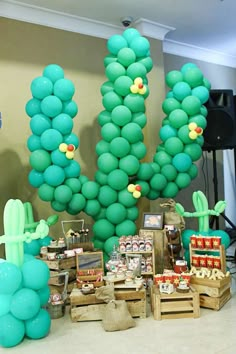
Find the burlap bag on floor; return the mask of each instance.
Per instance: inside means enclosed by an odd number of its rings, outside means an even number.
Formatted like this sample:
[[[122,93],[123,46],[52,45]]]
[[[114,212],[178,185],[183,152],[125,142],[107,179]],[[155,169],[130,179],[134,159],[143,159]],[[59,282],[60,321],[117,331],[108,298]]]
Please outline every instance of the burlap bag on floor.
[[[114,291],[114,286],[104,286],[96,289],[95,295],[97,299],[100,299],[107,303],[103,313],[102,323],[105,331],[112,331],[125,330],[134,327],[136,324],[134,320],[131,316],[128,309],[126,301],[122,300],[115,300]]]

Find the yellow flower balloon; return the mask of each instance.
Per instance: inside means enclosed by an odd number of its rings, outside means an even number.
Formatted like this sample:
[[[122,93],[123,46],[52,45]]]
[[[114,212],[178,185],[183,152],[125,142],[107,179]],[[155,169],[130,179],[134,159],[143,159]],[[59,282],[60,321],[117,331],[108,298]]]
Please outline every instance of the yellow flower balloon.
[[[63,143],[62,142],[59,146],[59,150],[62,152],[66,152],[67,150],[67,144]]]

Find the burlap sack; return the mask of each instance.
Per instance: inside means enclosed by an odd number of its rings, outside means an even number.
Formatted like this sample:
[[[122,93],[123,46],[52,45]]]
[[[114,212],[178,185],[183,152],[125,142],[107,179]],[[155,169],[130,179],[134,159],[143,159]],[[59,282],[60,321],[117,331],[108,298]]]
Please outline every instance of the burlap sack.
[[[160,207],[165,208],[168,210],[164,211],[164,225],[173,225],[177,228],[181,230],[184,230],[185,228],[185,221],[183,217],[178,214],[175,210],[175,206],[176,202],[172,199],[168,199],[165,203],[160,204]]]

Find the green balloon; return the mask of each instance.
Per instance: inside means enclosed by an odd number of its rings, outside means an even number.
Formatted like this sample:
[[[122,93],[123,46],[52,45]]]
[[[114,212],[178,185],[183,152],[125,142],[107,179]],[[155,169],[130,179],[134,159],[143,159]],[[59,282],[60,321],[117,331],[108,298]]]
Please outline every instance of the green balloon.
[[[110,81],[113,82],[119,77],[125,75],[126,71],[124,67],[124,66],[117,62],[113,62],[109,64],[108,64],[105,70],[105,74]]]
[[[86,203],[86,201],[85,197],[81,194],[73,194],[72,198],[68,205],[71,210],[77,213],[81,212],[85,207]]]
[[[48,335],[48,334],[50,330],[51,323],[51,319],[49,314],[48,311],[42,308],[39,311],[35,317],[26,321],[25,323],[26,335],[28,338],[35,339],[40,339]]]
[[[109,238],[105,241],[104,246],[104,251],[108,254],[110,254],[113,250],[115,245],[117,248],[119,245],[119,237],[115,236],[113,236]]]
[[[179,138],[175,137],[170,137],[172,138],[167,139],[164,145],[165,147],[166,152],[170,155],[173,156],[177,153],[183,152],[184,146],[182,142]]]
[[[192,116],[200,113],[201,103],[199,99],[197,97],[193,96],[187,96],[182,102],[182,108],[188,115]]]
[[[96,221],[93,226],[93,232],[95,237],[101,241],[105,241],[109,238],[113,236],[115,233],[115,226],[110,222],[106,219],[101,219],[97,221]]]
[[[128,76],[121,76],[117,78],[114,83],[114,88],[117,94],[121,96],[125,96],[129,94],[130,92],[130,88],[133,83],[133,79],[132,81]]]
[[[139,215],[139,209],[135,206],[125,209],[127,210],[127,217],[125,217],[129,220],[136,221],[138,219]]]
[[[104,248],[104,242],[103,242],[98,239],[94,238],[92,241],[94,246],[94,249],[103,250]]]
[[[32,81],[30,89],[31,89],[32,95],[34,98],[42,100],[43,99],[48,96],[52,94],[53,90],[53,83],[48,78],[41,76],[43,77],[38,77],[36,78]]]
[[[211,88],[211,84],[208,79],[204,77],[203,80],[203,84],[209,91]]]
[[[55,149],[57,150],[52,151],[51,156],[52,164],[53,164],[57,165],[61,167],[65,167],[69,165],[70,161],[66,156],[64,152],[61,152],[59,149]]]
[[[178,136],[184,144],[189,144],[193,142],[193,141],[189,136],[190,130],[188,126],[189,125],[183,125],[178,131]]]
[[[128,124],[124,126],[121,130],[121,136],[126,139],[129,143],[133,144],[143,140],[143,135],[142,130],[138,124],[134,123],[128,123]]]
[[[109,142],[108,142],[104,140],[100,140],[96,145],[95,151],[96,149],[96,154],[99,156],[110,151],[110,146]]]
[[[182,126],[188,123],[188,116],[184,110],[180,109],[174,109],[169,115],[169,122],[174,128],[178,129]]]
[[[117,106],[120,105],[124,104],[123,103],[122,97],[113,91],[109,91],[111,92],[107,92],[103,97],[102,102],[105,109],[110,112]]]
[[[183,81],[183,75],[180,71],[174,70],[171,71],[166,75],[165,80],[166,84],[171,88],[173,88],[176,83]]]
[[[145,67],[148,74],[152,69],[153,67],[153,62],[151,57],[149,56],[147,57],[145,57],[138,59],[138,62],[142,63]]]
[[[155,161],[158,165],[163,166],[167,164],[171,164],[172,158],[171,156],[164,151],[161,151],[157,152],[154,156],[154,163]]]
[[[205,129],[207,125],[207,121],[204,115],[200,114],[196,114],[198,115],[191,116],[189,119],[189,123],[192,123],[193,122],[197,124],[197,126],[202,127],[200,128]]]
[[[5,348],[10,348],[15,346],[21,343],[25,335],[25,326],[24,321],[15,318],[10,312],[0,317],[0,330],[1,336],[0,341],[0,345]]]
[[[203,75],[200,69],[196,67],[192,67],[194,68],[189,68],[184,74],[184,81],[188,83],[192,88],[194,88],[198,86],[203,84]]]
[[[63,110],[62,112],[69,115],[72,119],[73,118],[77,115],[78,111],[78,107],[75,101],[71,100],[67,100],[69,101],[63,102]]]
[[[144,79],[146,77],[147,71],[145,67],[142,63],[138,62],[135,62],[128,66],[126,75],[128,76],[133,80],[134,80],[138,77],[140,77]]]
[[[186,97],[190,95],[191,95],[191,88],[189,84],[183,81],[175,84],[173,88],[173,95],[177,100],[181,101]]]
[[[119,165],[118,159],[110,153],[104,153],[98,157],[97,163],[98,167],[101,171],[102,172],[107,174],[114,170],[118,168],[118,163]]]
[[[103,97],[106,93],[113,91],[114,91],[114,83],[110,81],[107,81],[103,83],[100,89],[100,91]]]
[[[151,188],[148,194],[147,193],[147,198],[150,200],[155,200],[160,197],[160,192],[152,189]]]
[[[160,164],[154,163],[156,162],[151,162],[150,164],[154,172],[155,173],[159,173],[161,169],[159,165]]]
[[[45,67],[43,71],[43,76],[46,77],[51,80],[52,83],[54,83],[58,80],[64,78],[64,71],[59,65],[55,64],[50,64]]]
[[[63,137],[61,133],[55,129],[48,129],[44,131],[41,136],[40,141],[43,148],[49,151],[52,151],[58,148],[58,147],[63,141]]]
[[[109,173],[107,181],[108,181],[108,185],[115,190],[121,190],[125,188],[128,184],[129,178],[128,179],[128,174],[121,170],[117,169],[115,170],[114,170]]]
[[[86,181],[82,186],[81,192],[83,196],[87,199],[95,199],[97,197],[99,190],[99,186],[96,182],[92,181]]]
[[[108,39],[107,44],[107,48],[113,55],[117,55],[119,51],[123,48],[128,47],[128,44],[125,38],[121,35],[115,34]]]
[[[161,174],[165,177],[168,182],[170,181],[174,181],[177,175],[177,171],[175,167],[171,164],[168,164],[164,165],[161,169]]]
[[[140,113],[133,113],[132,120],[132,122],[137,124],[142,128],[144,128],[145,127],[147,122],[147,118],[145,114],[143,113],[138,112]]]
[[[97,214],[93,217],[94,219],[94,220],[98,221],[96,220],[105,219],[106,217],[106,208],[101,207],[99,213]]]
[[[106,123],[106,124],[102,126],[101,131],[101,135],[106,142],[110,142],[113,139],[120,136],[120,129],[116,124],[112,123]]]
[[[63,113],[61,113],[52,120],[52,127],[53,129],[57,129],[61,134],[65,135],[70,134],[73,128],[73,121],[71,117],[67,114]]]
[[[131,93],[124,98],[124,105],[132,111],[130,112],[136,113],[141,112],[145,112],[145,100],[143,96],[141,95],[139,95]]]
[[[147,55],[150,49],[150,44],[148,40],[144,37],[140,36],[138,36],[134,38],[130,44],[130,48],[134,51],[137,57],[142,57]]]
[[[196,178],[198,174],[198,169],[196,165],[194,164],[193,163],[187,172],[191,178],[192,179]]]
[[[191,182],[191,178],[188,173],[178,173],[177,177],[176,178],[175,182],[179,189],[181,189],[185,188],[189,186]]]
[[[109,112],[105,110],[101,112],[100,113],[98,116],[98,122],[100,126],[102,126],[106,124],[106,123],[110,123],[111,121],[111,112]]]
[[[135,235],[137,230],[136,224],[131,220],[124,220],[124,221],[117,225],[116,228],[116,235],[120,237],[120,236],[127,235]]]
[[[87,215],[92,216],[92,217],[96,215],[100,212],[101,208],[100,204],[97,200],[93,199],[94,200],[88,200],[86,203],[86,207],[85,205],[84,211]]]
[[[147,151],[146,145],[142,142],[136,142],[138,143],[131,144],[130,151],[130,155],[132,155],[134,156],[139,160],[143,159],[146,155]]]
[[[41,113],[41,101],[39,99],[33,98],[31,99],[30,99],[27,103],[25,107],[25,110],[28,116],[31,117],[32,117],[37,114]]]
[[[162,126],[159,132],[159,136],[162,141],[165,142],[168,138],[175,137],[177,136],[177,132],[176,127],[175,129],[172,123],[172,126],[168,125],[166,125]]]
[[[54,95],[61,99],[62,101],[66,101],[71,100],[75,92],[75,88],[73,83],[72,81],[68,79],[63,78],[58,80],[57,80],[54,85],[53,91]]]
[[[141,165],[140,163],[139,169],[137,174],[137,178],[143,181],[149,180],[154,174],[154,171],[150,163],[142,163]]]
[[[166,186],[162,191],[162,197],[167,198],[175,198],[179,191],[178,187],[177,187],[176,183],[172,182],[168,182]]]
[[[41,185],[38,190],[38,194],[41,200],[46,201],[53,201],[54,197],[54,194],[55,188],[45,183]]]
[[[28,180],[31,185],[35,188],[39,188],[44,182],[43,172],[39,172],[33,169],[34,170],[31,170],[28,176]]]
[[[32,133],[39,136],[46,130],[51,128],[51,120],[46,116],[42,114],[37,114],[33,116],[30,121],[30,127],[32,131]]]
[[[135,206],[137,202],[137,199],[133,197],[132,193],[128,192],[127,188],[125,188],[125,189],[119,192],[118,195],[118,202],[122,204],[127,208]]]
[[[108,177],[108,175],[98,170],[97,172],[96,170],[95,177],[96,182],[100,184],[101,185],[105,185],[109,183],[107,183]]]
[[[176,109],[180,109],[181,107],[181,105],[179,101],[174,98],[167,98],[163,101],[162,105],[162,109],[165,114],[168,115],[173,111]]]
[[[121,137],[116,137],[118,138],[114,138],[110,143],[109,151],[116,157],[121,158],[125,156],[130,152],[131,148],[130,144],[129,143],[125,138]]]
[[[125,207],[122,204],[118,203],[113,203],[115,204],[111,204],[107,209],[106,214],[106,218],[113,224],[118,224],[125,220],[127,215],[127,211]]]
[[[44,98],[41,103],[41,111],[47,116],[52,118],[58,115],[62,112],[63,104],[62,106],[62,101],[56,96],[51,95]]]
[[[167,184],[167,180],[166,179],[164,176],[165,175],[159,174],[154,174],[150,181],[150,184],[151,188],[157,191],[160,191],[164,189]]]
[[[132,117],[132,113],[131,113],[130,109],[123,105],[122,105],[114,108],[111,114],[112,121],[117,125],[122,127],[123,126],[130,122]]]
[[[199,86],[192,89],[192,95],[198,97],[201,103],[202,104],[203,104],[207,102],[209,98],[209,91],[206,87],[202,86]]]
[[[122,64],[123,66],[127,67],[131,64],[135,62],[136,58],[135,52],[130,48],[123,48],[118,52],[117,57],[118,62]]]
[[[131,27],[124,30],[126,31],[123,32],[123,36],[126,40],[129,45],[130,45],[133,39],[140,36],[140,35],[139,31],[134,28]]]
[[[108,54],[110,55],[107,55],[104,59],[104,65],[105,67],[110,64],[110,63],[118,61],[117,60],[117,59],[116,55]]]
[[[191,157],[192,161],[197,161],[202,155],[202,150],[200,145],[196,143],[194,143],[186,145],[184,149],[184,153],[188,154]]]
[[[98,196],[98,200],[101,205],[105,207],[107,207],[112,204],[116,202],[117,200],[117,193],[114,189],[107,185],[105,185],[100,188]]]
[[[51,205],[52,209],[53,209],[58,212],[62,212],[66,210],[67,205],[63,203],[61,203],[57,201],[53,200],[51,203]]]
[[[181,68],[181,73],[184,75],[188,70],[193,68],[197,68],[197,65],[193,63],[189,62],[191,63],[188,63],[184,64]]]
[[[40,149],[32,152],[29,159],[31,167],[37,171],[42,172],[46,170],[51,164],[51,160],[50,153],[44,150]]]
[[[132,155],[128,155],[120,159],[119,164],[119,168],[125,172],[126,172],[126,174],[130,176],[134,175],[138,172],[140,163],[139,164],[139,160],[134,156]]]
[[[190,167],[192,163],[192,161],[189,155],[185,153],[177,153],[173,158],[172,162],[174,166],[177,170],[179,172],[187,172]]]

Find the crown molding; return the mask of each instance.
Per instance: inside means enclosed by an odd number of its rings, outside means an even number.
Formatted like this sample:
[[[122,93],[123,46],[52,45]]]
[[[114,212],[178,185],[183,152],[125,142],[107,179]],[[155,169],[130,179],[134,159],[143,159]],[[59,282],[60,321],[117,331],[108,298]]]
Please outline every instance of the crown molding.
[[[3,17],[59,29],[82,34],[96,37],[106,39],[113,35],[124,31],[124,27],[106,23],[51,10],[46,8],[39,7],[12,0],[2,0],[0,3],[0,17]],[[184,43],[175,41],[173,40],[165,39],[166,34],[171,31],[175,30],[175,28],[140,18],[134,22],[133,26],[143,35],[155,39],[163,41],[163,49],[164,53],[176,55],[229,67],[236,68],[236,57],[231,56],[224,53],[218,52]]]

